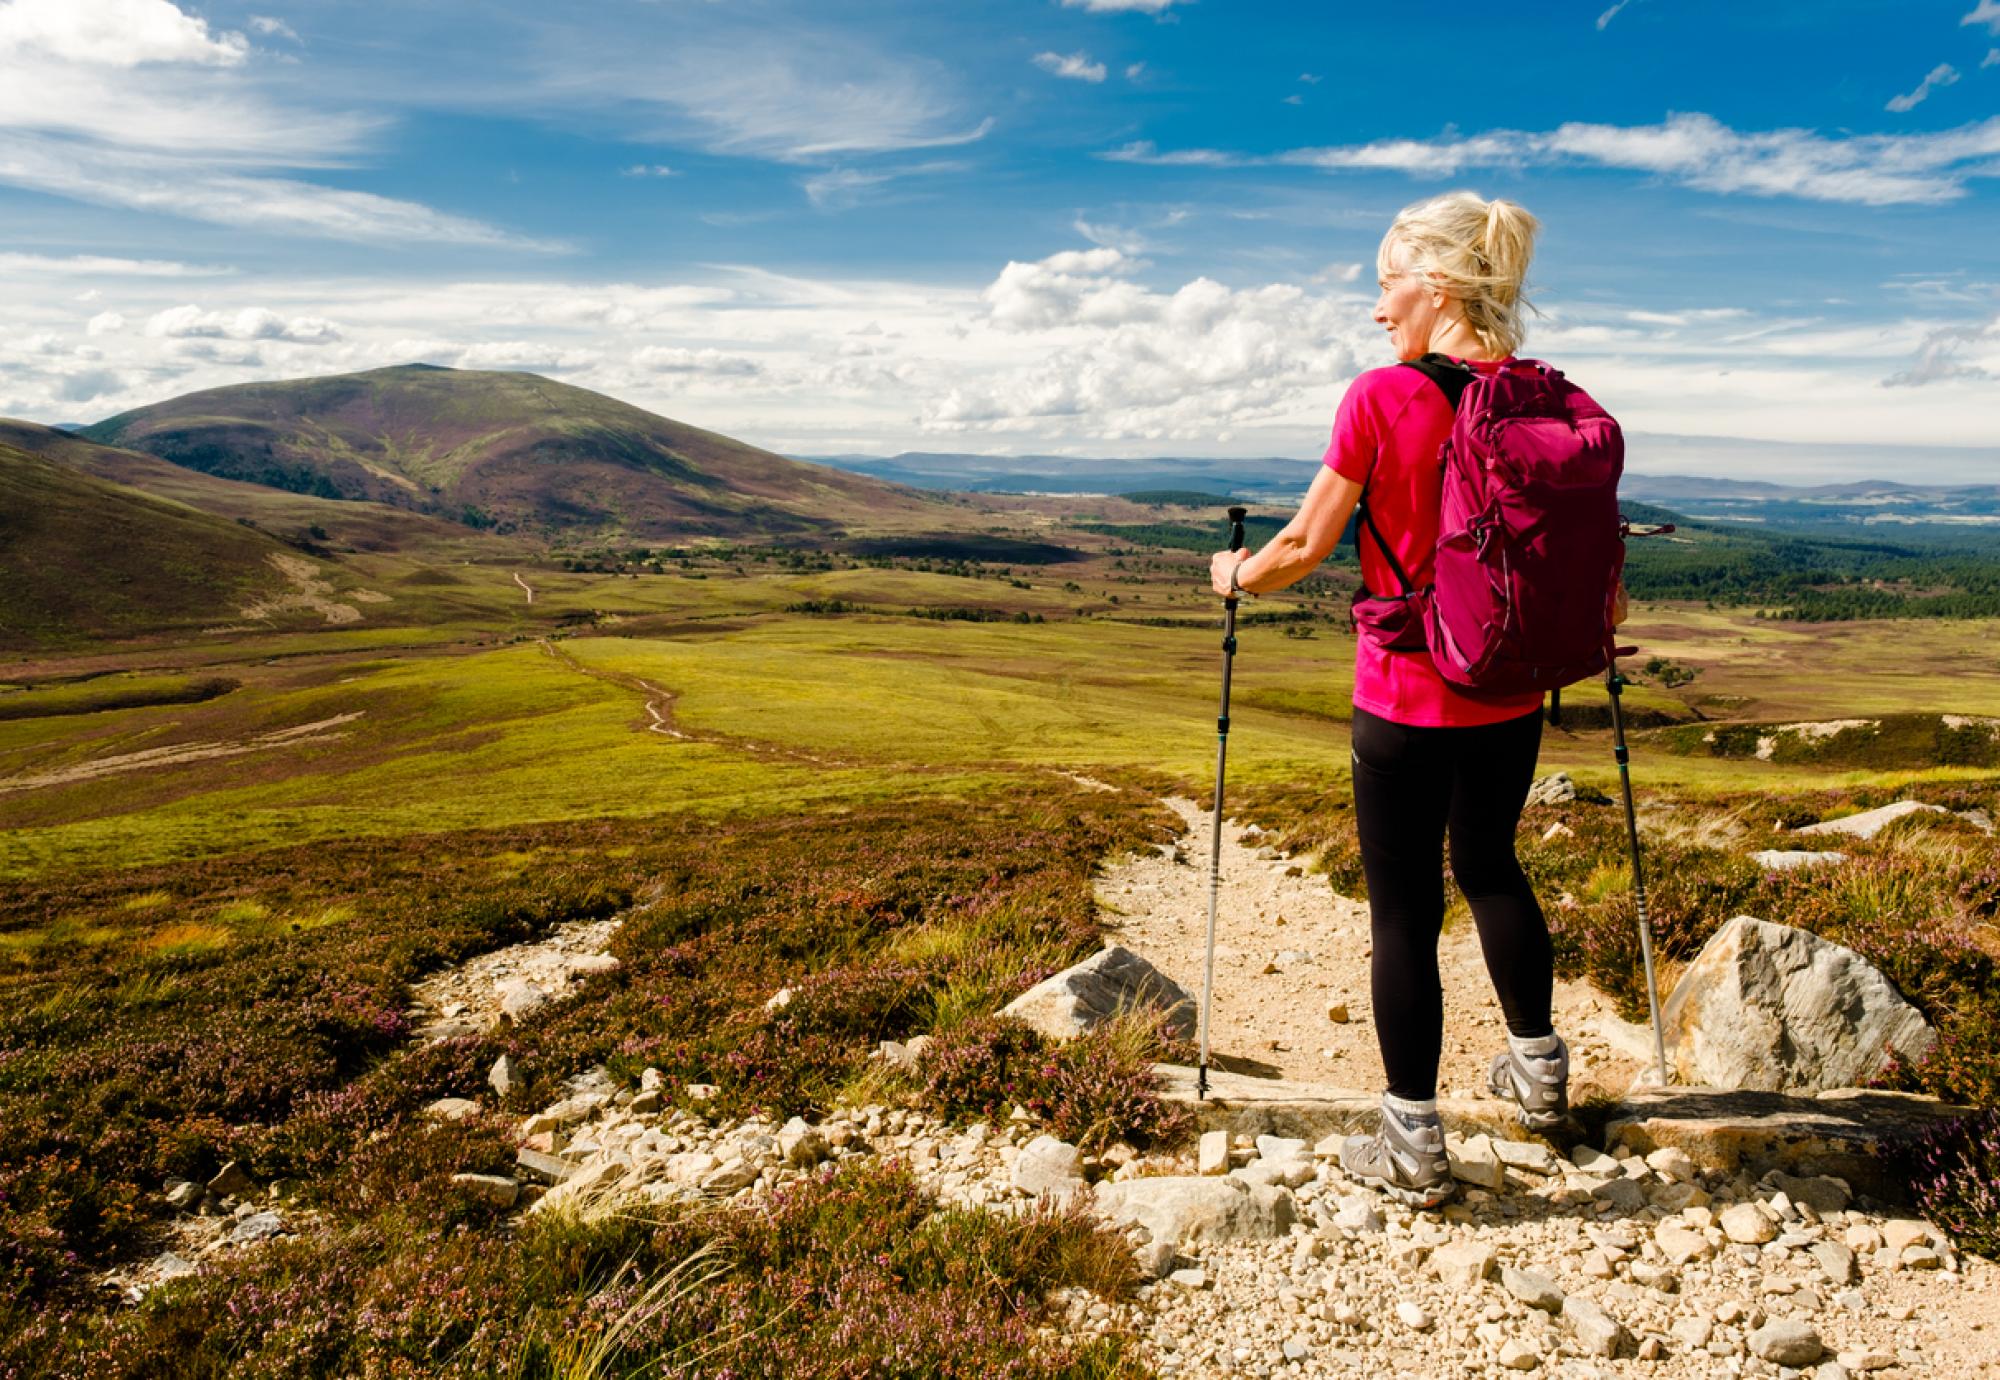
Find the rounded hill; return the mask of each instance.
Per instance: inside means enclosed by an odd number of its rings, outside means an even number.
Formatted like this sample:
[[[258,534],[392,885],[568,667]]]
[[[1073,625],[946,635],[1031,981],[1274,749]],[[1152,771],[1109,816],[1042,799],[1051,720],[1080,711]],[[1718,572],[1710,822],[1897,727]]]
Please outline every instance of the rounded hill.
[[[198,392],[115,416],[83,430],[89,440],[147,452],[194,470],[327,498],[382,502],[486,529],[552,537],[575,531],[658,539],[698,536],[777,536],[872,524],[886,515],[936,510],[940,501],[882,481],[796,461],[574,386],[532,374],[405,365],[346,375],[238,385]]]

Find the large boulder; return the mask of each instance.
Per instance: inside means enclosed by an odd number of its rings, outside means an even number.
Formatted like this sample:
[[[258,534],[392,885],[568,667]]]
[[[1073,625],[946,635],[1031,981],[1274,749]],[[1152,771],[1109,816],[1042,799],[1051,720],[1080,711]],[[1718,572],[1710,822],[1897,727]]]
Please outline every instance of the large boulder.
[[[1096,1192],[1098,1213],[1118,1224],[1144,1226],[1153,1241],[1182,1246],[1194,1243],[1276,1239],[1287,1234],[1296,1216],[1293,1197],[1279,1187],[1252,1187],[1236,1179],[1187,1176],[1142,1178],[1099,1184]]]
[[[1193,998],[1147,960],[1120,946],[1114,945],[1032,987],[1003,1008],[1002,1014],[1023,1021],[1055,1039],[1074,1038],[1125,1011],[1155,1010],[1163,1015],[1171,1032],[1183,1038],[1194,1036],[1198,1012]]]
[[[1926,813],[1949,814],[1941,807],[1911,800],[1904,800],[1859,813],[1801,827],[1796,832],[1802,835],[1846,835],[1861,839],[1872,839],[1888,824],[1912,814]]]
[[[1683,1081],[1725,1089],[1811,1092],[1864,1085],[1882,1069],[1891,1050],[1913,1059],[1927,1050],[1935,1036],[1923,1018],[1872,965],[1855,952],[1797,928],[1739,915],[1728,922],[1706,945],[1676,985],[1663,1013],[1669,1055]]]

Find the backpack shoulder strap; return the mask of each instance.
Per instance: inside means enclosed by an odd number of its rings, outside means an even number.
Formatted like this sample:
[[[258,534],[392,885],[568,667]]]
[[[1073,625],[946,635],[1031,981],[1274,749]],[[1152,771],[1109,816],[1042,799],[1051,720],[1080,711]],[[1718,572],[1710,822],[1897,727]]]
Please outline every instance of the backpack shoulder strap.
[[[1416,360],[1401,362],[1406,367],[1410,367],[1425,375],[1440,389],[1450,407],[1455,411],[1466,388],[1473,380],[1476,372],[1468,366],[1457,362],[1440,353],[1428,353]]]

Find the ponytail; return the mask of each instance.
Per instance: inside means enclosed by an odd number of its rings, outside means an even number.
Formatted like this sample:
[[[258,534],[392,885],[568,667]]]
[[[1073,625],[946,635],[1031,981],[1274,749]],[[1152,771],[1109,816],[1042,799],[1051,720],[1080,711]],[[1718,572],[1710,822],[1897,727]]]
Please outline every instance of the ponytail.
[[[1488,349],[1499,355],[1514,355],[1524,338],[1524,312],[1532,309],[1523,292],[1540,222],[1519,204],[1503,199],[1486,200],[1469,191],[1456,191],[1408,207],[1399,213],[1383,240],[1379,258],[1385,260],[1390,244],[1404,244],[1411,271],[1424,275],[1461,303],[1467,324]]]

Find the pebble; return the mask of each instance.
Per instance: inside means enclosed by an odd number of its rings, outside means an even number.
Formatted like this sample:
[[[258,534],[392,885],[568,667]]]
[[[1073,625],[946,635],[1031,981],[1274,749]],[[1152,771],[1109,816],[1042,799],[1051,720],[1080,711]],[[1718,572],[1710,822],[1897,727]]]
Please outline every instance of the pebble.
[[[1785,1366],[1803,1366],[1820,1360],[1824,1349],[1818,1333],[1809,1325],[1790,1319],[1773,1319],[1752,1332],[1747,1341],[1753,1354],[1766,1361]]]
[[[1407,1328],[1417,1331],[1428,1331],[1433,1324],[1432,1316],[1418,1304],[1405,1300],[1397,1303],[1394,1310],[1397,1319]]]

